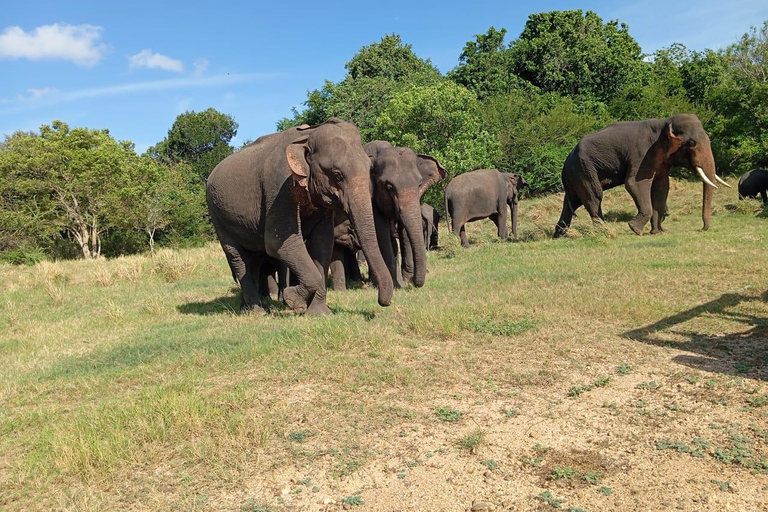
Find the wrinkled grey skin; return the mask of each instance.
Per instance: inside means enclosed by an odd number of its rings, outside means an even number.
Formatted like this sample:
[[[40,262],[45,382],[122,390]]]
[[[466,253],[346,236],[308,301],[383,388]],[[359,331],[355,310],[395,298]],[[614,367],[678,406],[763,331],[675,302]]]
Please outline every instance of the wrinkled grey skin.
[[[332,254],[334,212],[347,213],[359,236],[359,241],[379,285],[379,303],[383,306],[389,305],[392,294],[392,283],[377,245],[369,187],[371,161],[362,148],[359,131],[352,124],[333,118],[318,126],[303,125],[263,137],[222,161],[211,173],[206,184],[206,196],[210,215],[235,280],[241,287],[241,310],[261,310],[264,272],[261,267],[273,260],[283,263],[297,283],[282,290],[284,301],[294,310],[311,314],[327,314],[331,312],[326,303],[325,277]]]
[[[740,178],[738,184],[738,189],[739,199],[750,198],[757,198],[758,194],[761,198],[763,203],[768,203],[768,198],[766,194],[768,187],[768,170],[760,169],[753,169],[743,174]]]
[[[418,155],[409,148],[394,147],[386,141],[373,141],[363,146],[373,163],[371,174],[371,189],[378,244],[395,287],[403,287],[412,278],[414,286],[419,287],[424,285],[426,272],[426,257],[422,235],[420,197],[429,186],[446,175],[445,171],[434,158],[424,155]],[[396,238],[392,234],[399,234],[401,242],[408,247],[415,246],[408,274],[404,264],[403,275],[398,271]],[[337,245],[354,249],[355,234],[348,224],[338,223],[334,231]],[[331,270],[334,275],[334,290],[341,286],[341,276],[344,269],[340,261],[340,254],[337,250],[337,258],[331,263]]]
[[[466,223],[486,218],[490,218],[497,225],[498,235],[502,240],[506,240],[508,236],[507,223],[507,206],[511,207],[512,229],[513,238],[517,238],[517,220],[519,197],[519,192],[528,184],[520,174],[503,173],[495,169],[480,169],[459,175],[449,183],[445,190],[446,210],[451,220],[451,231],[458,234],[464,247],[469,247],[465,227]]]
[[[634,200],[638,213],[628,226],[638,235],[642,234],[645,224],[651,220],[651,234],[662,233],[669,187],[669,170],[674,166],[685,167],[695,173],[699,166],[711,182],[717,182],[715,165],[709,137],[698,118],[691,114],[678,114],[669,118],[615,123],[595,133],[582,138],[566,159],[562,172],[562,178],[565,194],[562,212],[555,229],[555,238],[564,235],[570,225],[573,212],[583,204],[593,221],[600,222],[603,218],[601,207],[603,191],[623,184]],[[709,227],[714,187],[705,183],[703,190],[702,215],[704,231]]]
[[[421,208],[423,234],[424,232],[425,248],[428,251],[438,247],[438,227],[440,219],[440,214],[430,205],[426,203],[422,203]]]

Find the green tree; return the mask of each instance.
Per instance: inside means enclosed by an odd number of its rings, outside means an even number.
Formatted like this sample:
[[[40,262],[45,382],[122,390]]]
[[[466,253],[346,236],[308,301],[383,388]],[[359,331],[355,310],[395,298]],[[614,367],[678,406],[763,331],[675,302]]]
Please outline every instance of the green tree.
[[[376,136],[389,141],[394,145],[413,148],[417,153],[426,154],[438,159],[451,177],[470,170],[492,166],[501,159],[500,147],[496,138],[483,128],[480,117],[480,105],[474,93],[452,82],[445,81],[434,85],[414,87],[395,96],[377,119]],[[442,189],[433,186],[428,193],[426,200],[436,206],[442,206]]]
[[[448,73],[447,77],[457,83],[476,93],[480,100],[490,97],[506,93],[523,85],[524,81],[514,74],[511,60],[513,56],[511,51],[504,44],[506,29],[497,30],[491,26],[486,33],[475,35],[475,41],[467,42],[459,58],[460,64]]]
[[[115,225],[120,193],[128,182],[127,168],[135,154],[132,142],[118,142],[112,138],[107,130],[93,130],[85,128],[70,129],[66,123],[55,121],[50,125],[42,125],[39,136],[19,134],[7,140],[0,154],[0,176],[9,186],[11,194],[18,193],[21,210],[25,214],[18,219],[22,223],[33,217],[46,226],[43,232],[48,235],[61,230],[77,243],[83,257],[87,259],[100,257],[102,249],[101,235]]]
[[[277,129],[283,129],[304,123],[312,125],[321,123],[334,116],[356,124],[365,142],[374,136],[377,118],[395,95],[414,86],[434,84],[442,80],[440,73],[428,60],[422,60],[413,53],[411,45],[404,44],[398,34],[385,35],[380,42],[365,46],[345,65],[347,73],[344,79],[337,83],[327,80],[321,89],[310,91],[304,104],[306,108],[300,112],[294,110],[292,119],[284,118],[278,122]]]
[[[546,92],[555,92],[571,96],[592,96],[603,101],[609,101],[632,81],[640,79],[643,70],[641,48],[629,33],[627,25],[614,20],[606,23],[592,11],[570,10],[531,14],[519,38],[510,45],[514,73]]]
[[[177,116],[165,139],[148,150],[149,154],[160,161],[169,165],[174,165],[183,163],[188,164],[193,168],[195,180],[198,184],[202,185],[207,177],[216,165],[222,160],[233,153],[234,149],[230,144],[231,139],[237,134],[238,125],[232,116],[219,112],[211,107],[201,112],[188,111]]]

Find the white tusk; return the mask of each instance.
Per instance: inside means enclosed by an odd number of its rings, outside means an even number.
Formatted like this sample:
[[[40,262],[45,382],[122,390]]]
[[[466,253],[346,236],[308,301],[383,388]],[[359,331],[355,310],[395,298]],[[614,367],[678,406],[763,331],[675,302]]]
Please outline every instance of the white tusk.
[[[716,180],[720,183],[724,185],[729,188],[732,188],[732,186],[730,185],[725,181],[721,178],[719,176],[715,175]]]
[[[696,169],[701,179],[707,184],[713,187],[714,188],[719,188],[713,182],[708,179],[704,172],[702,168],[697,166]]]

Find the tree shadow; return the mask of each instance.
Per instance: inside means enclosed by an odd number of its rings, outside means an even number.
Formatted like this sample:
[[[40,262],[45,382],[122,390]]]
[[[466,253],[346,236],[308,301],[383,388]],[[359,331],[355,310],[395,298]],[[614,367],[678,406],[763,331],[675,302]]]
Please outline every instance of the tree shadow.
[[[768,302],[768,290],[760,296],[750,296],[738,294],[725,294],[714,300],[660,320],[648,326],[628,331],[622,334],[626,338],[657,346],[671,347],[691,352],[691,354],[675,356],[672,360],[682,365],[701,370],[753,378],[768,381],[768,318],[742,312],[737,310],[751,302]],[[743,331],[722,335],[708,333],[706,326],[698,325],[695,321],[706,316],[744,325]]]

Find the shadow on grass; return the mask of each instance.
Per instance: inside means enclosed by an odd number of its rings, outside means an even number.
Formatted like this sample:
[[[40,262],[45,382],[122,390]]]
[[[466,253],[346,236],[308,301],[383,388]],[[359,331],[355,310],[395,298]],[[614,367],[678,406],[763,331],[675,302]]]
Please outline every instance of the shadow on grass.
[[[634,217],[636,215],[629,212],[618,210],[612,210],[604,213],[604,220],[607,222],[630,222]]]
[[[689,351],[691,355],[679,355],[674,357],[673,361],[695,369],[753,378],[768,381],[768,318],[743,313],[736,310],[739,306],[751,302],[768,302],[768,290],[758,297],[736,294],[725,294],[714,300],[658,321],[650,325],[623,333],[624,337],[652,345],[666,346]],[[695,323],[684,326],[686,322],[694,321],[705,315],[743,324],[747,329],[738,333],[722,335],[715,335],[704,332]],[[673,335],[682,341],[671,341],[663,335]]]
[[[230,314],[239,312],[240,300],[238,295],[232,296],[225,296],[214,299],[210,301],[202,302],[193,302],[177,306],[177,310],[183,314],[207,315]]]

